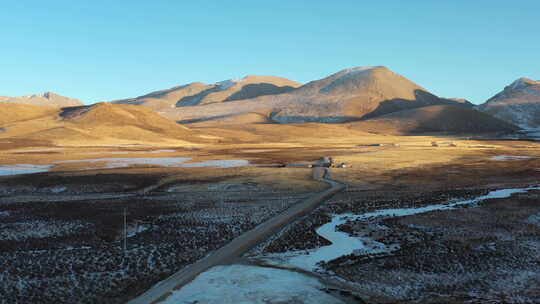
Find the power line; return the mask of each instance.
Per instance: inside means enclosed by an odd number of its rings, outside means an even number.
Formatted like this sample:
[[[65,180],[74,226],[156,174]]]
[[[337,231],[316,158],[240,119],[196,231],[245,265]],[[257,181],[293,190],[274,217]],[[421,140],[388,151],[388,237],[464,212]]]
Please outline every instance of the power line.
[[[124,213],[123,211],[124,219],[124,233],[123,250],[125,256],[127,249],[127,207],[124,207]]]

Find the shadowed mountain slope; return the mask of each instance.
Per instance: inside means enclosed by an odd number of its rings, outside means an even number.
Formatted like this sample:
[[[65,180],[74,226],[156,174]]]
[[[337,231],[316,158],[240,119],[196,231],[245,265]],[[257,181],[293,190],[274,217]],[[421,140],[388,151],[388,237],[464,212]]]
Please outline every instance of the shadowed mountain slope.
[[[240,79],[236,79],[228,80],[212,84],[206,84],[198,82],[165,90],[153,92],[136,98],[113,101],[113,103],[125,104],[142,105],[158,111],[172,108],[210,104],[253,98],[260,96],[280,94],[290,91],[300,86],[299,83],[283,78],[272,76],[264,76],[250,75]]]
[[[469,107],[454,105],[435,105],[401,111],[392,113],[364,121],[351,123],[351,128],[374,133],[407,134],[433,132],[466,133],[510,132],[520,129],[509,123],[497,118]]]
[[[485,103],[479,106],[480,110],[525,128],[536,128],[540,127],[540,81],[536,81],[526,78],[520,78],[504,88],[505,89],[492,97]]]
[[[63,96],[50,92],[44,92],[46,93],[22,96],[18,97],[14,97],[0,96],[0,102],[5,102],[21,104],[36,105],[42,105],[47,106],[60,107],[79,106],[84,104],[80,100],[67,97]]]

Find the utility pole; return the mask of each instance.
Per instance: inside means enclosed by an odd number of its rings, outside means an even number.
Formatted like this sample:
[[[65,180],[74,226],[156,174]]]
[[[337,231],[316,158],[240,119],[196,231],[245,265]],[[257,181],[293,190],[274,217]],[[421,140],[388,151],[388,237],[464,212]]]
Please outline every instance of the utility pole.
[[[123,211],[124,219],[124,235],[123,250],[125,256],[127,249],[127,207],[124,207],[124,213]]]

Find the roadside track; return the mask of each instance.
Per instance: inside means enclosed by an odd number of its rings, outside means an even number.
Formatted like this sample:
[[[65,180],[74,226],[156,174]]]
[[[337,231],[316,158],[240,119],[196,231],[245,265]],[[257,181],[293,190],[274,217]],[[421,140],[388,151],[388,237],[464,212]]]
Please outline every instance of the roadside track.
[[[323,192],[317,193],[301,202],[300,202],[289,208],[282,213],[270,219],[251,230],[246,232],[234,239],[226,245],[204,258],[186,267],[164,280],[156,284],[144,293],[128,302],[128,304],[143,304],[154,303],[167,298],[173,291],[178,289],[195,279],[198,275],[215,266],[224,264],[241,256],[249,250],[268,238],[288,224],[310,213],[328,198],[345,188],[345,184],[329,179],[330,169],[317,167],[313,169],[313,179],[324,182],[331,186]]]
[[[19,195],[0,197],[0,204],[24,203],[29,202],[65,202],[72,201],[95,200],[115,199],[122,198],[130,197],[138,195],[135,193],[98,193],[94,194],[51,194],[29,195]]]

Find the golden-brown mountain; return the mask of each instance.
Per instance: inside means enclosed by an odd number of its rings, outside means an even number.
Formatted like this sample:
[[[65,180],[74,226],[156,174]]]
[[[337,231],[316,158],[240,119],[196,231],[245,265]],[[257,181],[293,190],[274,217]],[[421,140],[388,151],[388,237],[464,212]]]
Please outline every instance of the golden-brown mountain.
[[[53,144],[72,145],[106,144],[108,145],[140,143],[187,145],[214,141],[213,138],[201,134],[166,118],[151,110],[144,107],[129,105],[119,105],[107,103],[100,103],[88,106],[71,107],[60,109],[56,108],[5,103],[0,105],[0,113],[9,112],[26,113],[15,119],[4,119],[0,120],[0,126],[4,131],[0,133],[0,138],[17,138],[29,140],[37,140],[49,142]]]
[[[245,118],[247,113],[255,113],[265,116],[267,120],[282,123],[321,122],[344,122],[365,119],[403,110],[431,105],[450,104],[458,104],[465,105],[464,103],[438,97],[404,77],[391,71],[385,67],[360,67],[344,70],[322,79],[310,82],[298,88],[282,94],[261,96],[255,98],[216,103],[187,103],[181,108],[174,107],[161,111],[164,116],[183,122],[198,122],[237,116]],[[255,121],[260,121],[261,117],[253,115]]]
[[[301,84],[281,77],[249,75],[243,78],[228,80],[212,84],[205,84],[200,82],[196,82],[186,85],[174,87],[170,89],[158,91],[134,98],[114,101],[112,103],[125,104],[142,105],[158,111],[165,110],[172,108],[202,105],[254,98],[259,96],[272,95],[288,92],[300,86]]]
[[[20,138],[72,145],[105,144],[110,145],[140,143],[185,145],[214,142],[219,139],[208,134],[228,137],[227,141],[232,141],[254,124],[265,124],[265,130],[271,134],[272,124],[280,124],[314,122],[321,128],[327,123],[345,123],[338,128],[375,133],[395,133],[406,134],[426,132],[474,133],[517,130],[515,126],[473,109],[467,101],[440,98],[402,76],[391,71],[385,67],[360,67],[341,71],[325,78],[302,85],[283,78],[268,76],[249,76],[239,80],[231,80],[210,85],[195,83],[166,90],[154,92],[140,97],[107,103],[62,108],[8,103],[0,103],[0,138]],[[209,129],[217,129],[228,126],[228,132],[213,132]],[[176,122],[193,123],[191,129]]]

